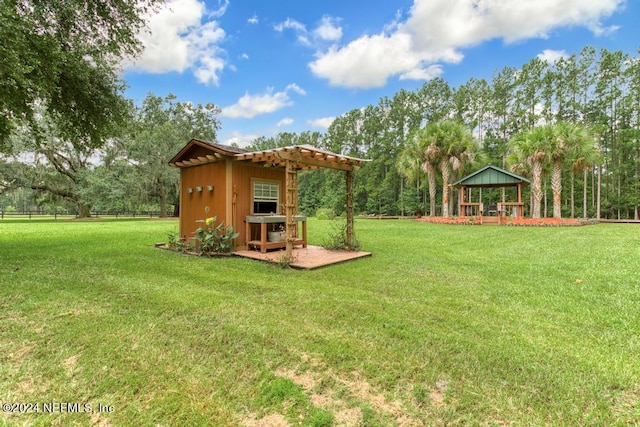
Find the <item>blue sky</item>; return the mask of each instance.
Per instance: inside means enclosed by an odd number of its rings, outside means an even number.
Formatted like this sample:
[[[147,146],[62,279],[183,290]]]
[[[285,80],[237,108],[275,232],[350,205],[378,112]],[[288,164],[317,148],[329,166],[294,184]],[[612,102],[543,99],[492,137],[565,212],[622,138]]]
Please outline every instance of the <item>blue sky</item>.
[[[161,97],[173,92],[180,101],[205,104],[211,102],[221,108],[219,142],[246,145],[259,136],[273,136],[280,132],[325,131],[333,119],[353,109],[377,104],[381,97],[391,97],[400,89],[414,90],[430,79],[441,76],[454,88],[473,77],[490,79],[493,72],[507,66],[517,67],[537,56],[550,60],[577,52],[587,45],[614,50],[622,50],[636,56],[640,43],[640,2],[635,0],[230,0],[170,0],[164,8],[149,16],[149,31],[139,34],[145,48],[140,57],[124,64],[123,77],[129,87],[125,95],[139,102],[150,92]]]

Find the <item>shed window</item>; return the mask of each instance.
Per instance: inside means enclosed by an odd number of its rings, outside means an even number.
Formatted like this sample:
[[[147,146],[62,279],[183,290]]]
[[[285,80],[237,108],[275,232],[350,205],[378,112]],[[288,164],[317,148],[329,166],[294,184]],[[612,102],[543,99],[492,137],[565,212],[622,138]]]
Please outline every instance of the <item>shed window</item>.
[[[279,188],[279,184],[275,182],[254,181],[253,186],[253,214],[263,214],[278,213]]]

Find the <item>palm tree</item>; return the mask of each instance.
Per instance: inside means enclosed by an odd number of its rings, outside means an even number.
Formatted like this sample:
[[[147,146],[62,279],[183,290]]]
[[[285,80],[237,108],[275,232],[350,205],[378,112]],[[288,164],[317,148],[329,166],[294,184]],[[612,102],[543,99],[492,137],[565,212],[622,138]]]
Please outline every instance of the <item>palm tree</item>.
[[[559,122],[551,127],[552,136],[547,147],[549,158],[552,164],[552,177],[551,177],[553,196],[553,206],[554,218],[561,218],[561,205],[562,175],[563,164],[566,158],[572,163],[572,168],[581,165],[584,171],[586,165],[591,165],[597,155],[595,148],[595,140],[587,128],[581,125],[565,122]],[[585,185],[584,199],[586,199],[586,187]]]
[[[407,183],[416,183],[416,188],[419,194],[420,182],[420,178],[421,166],[423,161],[421,158],[424,152],[420,148],[418,139],[413,134],[408,140],[405,147],[396,160],[396,167],[400,175],[407,179]],[[401,181],[401,193],[404,188]],[[404,211],[404,205],[402,209]]]
[[[430,196],[431,194],[431,184],[435,189],[435,167],[439,168],[443,183],[442,206],[442,216],[449,217],[449,186],[451,173],[463,170],[466,164],[473,160],[476,146],[470,133],[464,124],[456,121],[446,120],[428,124],[420,134],[421,142],[424,146],[425,160],[423,164],[423,168],[429,176],[430,184]],[[434,190],[432,203],[435,204],[435,192]],[[431,212],[433,216],[433,207]]]
[[[583,218],[588,218],[587,185],[588,171],[598,160],[601,154],[596,144],[596,139],[588,128],[578,125],[575,134],[576,138],[572,141],[568,155],[571,163],[572,183],[572,207],[571,216],[574,217],[573,194],[573,176],[575,172],[582,173],[583,177]]]
[[[532,218],[540,218],[542,195],[542,189],[541,189],[543,170],[543,164],[548,157],[547,152],[547,145],[552,136],[551,127],[547,126],[541,126],[525,131],[515,135],[510,141],[511,148],[514,156],[522,163],[529,165],[531,168],[531,187],[532,199],[531,214]]]
[[[434,145],[429,145],[423,150],[424,156],[424,160],[421,166],[427,175],[430,201],[430,216],[435,217],[437,188],[436,181],[436,167],[440,160],[440,149]]]
[[[552,167],[551,178],[551,184],[553,196],[553,218],[562,218],[561,206],[562,174],[563,164],[571,146],[575,144],[577,128],[575,125],[565,122],[560,122],[554,125],[547,125],[550,134],[546,146],[547,155]]]
[[[421,168],[426,174],[428,180],[429,204],[429,216],[435,216],[436,198],[437,189],[436,180],[436,167],[439,161],[439,148],[429,146],[427,141],[428,137],[426,127],[417,131],[411,135],[407,144],[398,161],[397,166],[401,174],[411,181],[414,176],[418,177]]]

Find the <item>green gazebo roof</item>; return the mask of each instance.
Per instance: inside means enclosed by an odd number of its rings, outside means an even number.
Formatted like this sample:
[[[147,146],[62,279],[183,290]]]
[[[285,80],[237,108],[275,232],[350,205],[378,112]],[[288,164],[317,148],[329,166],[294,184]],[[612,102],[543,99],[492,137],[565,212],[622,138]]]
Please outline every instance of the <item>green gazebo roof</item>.
[[[455,187],[500,187],[513,186],[519,184],[527,185],[531,182],[525,178],[490,164],[452,184]]]

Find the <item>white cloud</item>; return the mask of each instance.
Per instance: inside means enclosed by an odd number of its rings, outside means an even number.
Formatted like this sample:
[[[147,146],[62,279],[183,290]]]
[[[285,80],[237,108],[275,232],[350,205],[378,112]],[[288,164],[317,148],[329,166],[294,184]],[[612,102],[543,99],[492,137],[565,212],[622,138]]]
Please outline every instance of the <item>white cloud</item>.
[[[133,62],[124,65],[127,67],[136,70],[152,73],[183,72],[190,68],[201,83],[218,85],[220,74],[226,65],[225,51],[218,46],[226,37],[225,31],[219,27],[217,21],[202,22],[203,18],[207,12],[204,3],[196,0],[170,0],[164,7],[148,18],[149,32],[142,32],[139,36],[143,46],[142,54]],[[228,0],[224,0],[218,9],[209,13],[209,16],[221,16],[228,5]]]
[[[288,18],[283,22],[275,25],[274,28],[277,31],[281,33],[286,29],[292,30],[296,33],[298,42],[304,45],[309,45],[311,44],[309,40],[307,31],[306,26],[298,21],[294,20],[290,18]]]
[[[291,90],[301,95],[306,95],[306,91],[298,86],[297,84],[293,83],[291,84],[289,84],[286,88],[286,90]]]
[[[541,53],[537,55],[537,59],[538,58],[552,64],[563,58],[569,57],[566,51],[562,50],[552,50],[546,49]]]
[[[274,29],[281,33],[288,29],[293,31],[297,37],[297,41],[306,46],[311,46],[318,43],[337,42],[343,37],[342,28],[338,25],[340,19],[326,15],[323,16],[318,25],[313,31],[309,32],[306,26],[300,22],[290,18],[288,18],[284,21],[275,25]]]
[[[205,84],[212,83],[217,86],[219,83],[219,75],[225,67],[226,61],[223,59],[224,51],[216,45],[223,40],[225,36],[225,31],[218,27],[216,21],[211,21],[199,27],[190,33],[187,38],[190,44],[190,53],[189,58],[195,75],[200,82]]]
[[[315,75],[327,79],[331,85],[357,88],[382,87],[390,77],[397,76],[402,79],[428,79],[441,74],[441,63],[457,63],[464,59],[460,49],[471,47],[492,39],[501,39],[508,43],[531,38],[546,38],[554,29],[579,26],[589,28],[595,35],[603,35],[615,31],[616,27],[603,27],[601,21],[623,6],[626,0],[473,0],[415,0],[408,17],[403,23],[399,21],[401,15],[397,14],[394,21],[379,34],[363,36],[345,45],[335,44],[326,50],[318,52],[314,61],[308,65]]]
[[[286,107],[293,105],[293,101],[289,98],[289,92],[292,91],[305,96],[305,91],[295,84],[290,84],[284,91],[273,93],[273,88],[268,88],[265,94],[256,94],[252,95],[246,92],[235,104],[222,108],[221,116],[233,118],[252,118],[260,115],[274,112]]]
[[[600,20],[604,17],[609,16],[623,4],[626,0],[522,0],[515,2],[508,0],[478,0],[471,2],[467,0],[415,0],[410,17],[404,25],[404,30],[413,35],[418,49],[428,49],[456,48],[476,45],[484,41],[499,37],[508,43],[530,38],[545,38],[553,30],[560,27],[583,26],[595,31],[602,31]]]
[[[290,118],[284,118],[277,123],[277,127],[281,127],[288,126],[294,123],[294,119]]]
[[[307,121],[307,124],[313,127],[318,128],[328,129],[337,117],[333,116],[331,117],[325,117]]]
[[[329,17],[331,16],[323,16],[319,25],[313,32],[314,38],[327,41],[339,41],[342,37],[343,33],[341,27],[337,25],[340,19]]]
[[[315,75],[328,79],[331,85],[359,88],[380,87],[384,86],[391,75],[402,75],[406,77],[432,75],[439,70],[433,68],[429,69],[429,65],[426,61],[434,59],[427,55],[421,55],[412,49],[412,41],[409,35],[398,32],[390,36],[382,34],[362,37],[353,41],[341,49],[334,45],[326,52],[319,55],[317,60],[308,65]],[[455,62],[462,57],[450,54],[448,62]],[[446,57],[445,53],[441,57]]]
[[[244,148],[251,144],[251,143],[261,135],[251,134],[244,134],[237,131],[233,131],[230,137],[220,143],[226,145],[230,145],[235,144],[240,147]]]
[[[394,19],[390,23],[385,25],[382,32],[385,33],[390,33],[395,32],[402,21],[401,19],[402,17],[402,10],[398,9],[400,10],[397,10]]]
[[[286,29],[291,29],[295,31],[302,32],[306,33],[306,26],[298,21],[288,18],[284,22],[274,25],[274,29],[279,32],[283,32]]]
[[[188,66],[188,41],[181,36],[191,28],[199,24],[204,10],[204,5],[195,0],[173,0],[148,19],[149,31],[140,33],[139,37],[144,47],[143,52],[132,67],[154,73],[162,73],[172,71],[183,72]]]
[[[212,10],[207,14],[211,17],[215,17],[215,18],[223,16],[226,12],[227,9],[229,5],[229,0],[218,0],[218,5],[219,5],[218,9]]]
[[[247,20],[248,23],[254,25],[259,23],[259,19],[258,19],[257,15],[254,14],[252,17]]]
[[[410,69],[409,71],[399,75],[399,80],[430,80],[439,76],[443,73],[442,66],[438,64],[425,67],[418,67]]]

